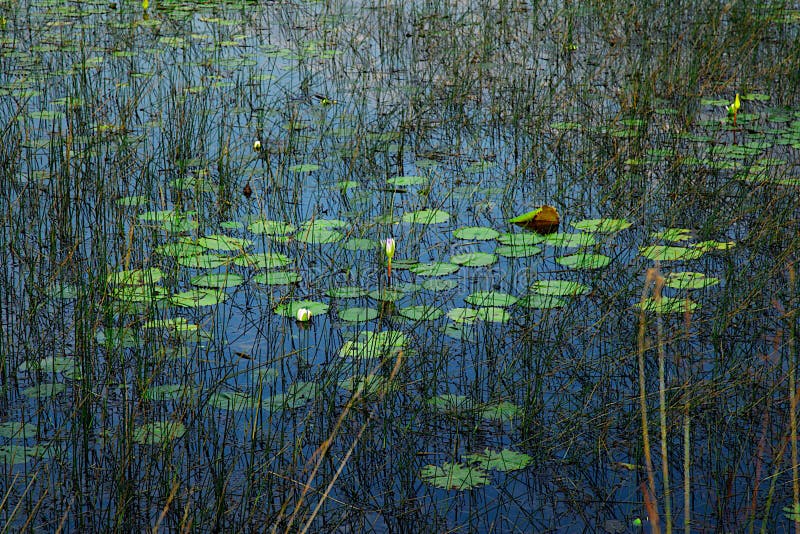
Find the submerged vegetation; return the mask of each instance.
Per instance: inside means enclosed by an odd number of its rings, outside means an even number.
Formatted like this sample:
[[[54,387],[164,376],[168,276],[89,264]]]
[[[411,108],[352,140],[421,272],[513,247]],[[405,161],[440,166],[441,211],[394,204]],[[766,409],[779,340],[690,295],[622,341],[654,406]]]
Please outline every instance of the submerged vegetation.
[[[2,267],[0,271],[0,470],[0,517],[5,531],[295,531],[422,532],[787,530],[800,519],[800,454],[797,447],[798,279],[800,171],[800,13],[792,4],[556,2],[385,2],[373,7],[359,2],[64,2],[0,0],[0,180]]]

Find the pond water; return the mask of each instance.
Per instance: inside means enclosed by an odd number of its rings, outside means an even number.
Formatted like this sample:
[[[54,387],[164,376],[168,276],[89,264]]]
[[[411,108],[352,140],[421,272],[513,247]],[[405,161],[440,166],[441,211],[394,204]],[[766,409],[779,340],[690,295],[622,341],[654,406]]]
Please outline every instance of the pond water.
[[[24,0],[0,5],[1,244],[0,429],[0,514],[6,530],[83,531],[462,532],[784,531],[800,518],[797,425],[800,74],[796,61],[800,10],[779,5],[537,2],[253,2],[193,3]],[[531,229],[509,221],[544,206],[537,219],[558,213],[558,227]]]

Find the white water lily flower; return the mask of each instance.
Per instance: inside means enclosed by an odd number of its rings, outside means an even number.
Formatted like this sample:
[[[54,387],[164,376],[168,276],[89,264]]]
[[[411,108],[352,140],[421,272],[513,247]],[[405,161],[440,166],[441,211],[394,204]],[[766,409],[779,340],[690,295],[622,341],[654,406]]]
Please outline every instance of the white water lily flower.
[[[396,243],[393,238],[389,238],[385,240],[384,245],[385,252],[390,261],[393,257],[395,252],[396,247]]]
[[[302,322],[306,322],[311,319],[312,313],[309,309],[305,308],[300,308],[297,310],[296,317],[297,321]]]
[[[256,139],[253,144],[253,150],[257,152],[261,151],[262,145],[260,141],[261,140]]]

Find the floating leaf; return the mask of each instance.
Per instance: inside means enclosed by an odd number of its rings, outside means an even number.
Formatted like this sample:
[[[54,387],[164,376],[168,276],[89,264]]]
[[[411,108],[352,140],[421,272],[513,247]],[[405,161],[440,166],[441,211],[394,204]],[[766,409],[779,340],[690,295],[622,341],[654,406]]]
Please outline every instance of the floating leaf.
[[[396,288],[381,288],[381,289],[369,291],[368,295],[373,299],[383,302],[394,302],[401,299],[406,295],[405,292]]]
[[[260,284],[269,285],[286,285],[295,284],[301,282],[302,278],[299,273],[292,271],[267,271],[269,272],[259,273],[253,277],[253,281]]]
[[[629,228],[633,224],[623,219],[598,218],[600,219],[589,219],[571,223],[574,228],[579,230],[604,234],[614,233]]]
[[[259,219],[248,225],[248,230],[255,234],[262,234],[274,236],[284,236],[292,233],[297,229],[289,223],[282,221]]]
[[[476,311],[476,318],[486,322],[491,322],[504,323],[511,319],[511,315],[503,308],[499,307],[489,307],[481,306]]]
[[[372,374],[368,374],[363,376],[355,376],[346,378],[339,383],[342,388],[351,392],[355,395],[368,396],[383,395],[387,393],[398,389],[396,385],[389,382],[386,376]]]
[[[529,294],[519,299],[516,305],[531,309],[550,309],[564,307],[568,302],[556,296],[539,294]]]
[[[354,286],[340,286],[328,289],[326,293],[329,297],[336,298],[358,298],[367,295],[368,291],[360,287]]]
[[[572,234],[568,233],[554,233],[545,237],[545,244],[557,247],[569,248],[580,247],[584,247],[594,245],[596,241],[593,235],[588,233],[576,233]]]
[[[209,250],[230,251],[241,251],[253,245],[253,242],[249,240],[225,235],[219,235],[215,234],[213,235],[205,236],[198,239],[197,244]]]
[[[247,253],[237,256],[233,261],[237,266],[261,269],[277,269],[286,267],[291,263],[291,259],[285,254],[274,252],[268,253]]]
[[[555,260],[559,264],[569,268],[580,269],[596,269],[605,267],[611,262],[611,258],[601,254],[578,253],[572,255],[560,257]]]
[[[177,259],[178,264],[184,267],[199,269],[212,269],[221,267],[226,265],[231,261],[231,257],[225,255],[208,253],[209,254],[183,255],[179,256]]]
[[[662,297],[658,299],[651,297],[644,300],[644,306],[641,306],[641,303],[636,303],[636,308],[642,308],[646,311],[662,314],[679,313],[693,312],[701,306],[699,304],[686,298],[670,297]]]
[[[380,243],[375,240],[371,239],[363,238],[353,238],[346,241],[342,244],[342,248],[346,250],[355,251],[369,251],[374,250],[380,248]]]
[[[495,239],[501,234],[492,228],[484,227],[464,227],[458,229],[453,232],[453,236],[459,239],[466,240],[488,240]]]
[[[524,246],[535,245],[541,243],[545,240],[545,236],[533,233],[506,233],[498,236],[497,240],[500,244],[511,246]]]
[[[423,176],[409,175],[407,176],[399,176],[388,179],[387,182],[392,185],[402,187],[425,184],[428,180]]]
[[[438,488],[457,490],[463,491],[489,484],[488,473],[482,469],[475,467],[469,467],[461,463],[444,463],[441,467],[437,466],[429,465],[424,466],[420,473],[422,480]]]
[[[700,250],[704,252],[707,252],[715,250],[728,250],[735,247],[735,242],[721,242],[712,240],[708,240],[693,244],[692,247]]]
[[[27,462],[29,460],[35,456],[31,453],[35,448],[24,445],[13,444],[9,445],[0,446],[0,464],[13,465]]]
[[[37,433],[37,426],[31,423],[15,422],[2,422],[0,425],[0,437],[15,439],[25,439],[35,437]]]
[[[423,289],[430,291],[438,292],[442,291],[446,291],[454,289],[458,286],[458,282],[456,280],[448,279],[439,279],[433,278],[424,280],[421,285]]]
[[[23,395],[29,398],[36,398],[40,399],[52,397],[66,391],[66,385],[62,383],[45,382],[26,388],[22,391]]]
[[[41,359],[29,362],[23,362],[19,367],[19,371],[38,371],[52,373],[71,373],[78,367],[75,359],[70,357],[58,356],[49,356]]]
[[[464,299],[466,303],[478,306],[492,306],[499,307],[512,306],[517,302],[517,298],[509,294],[496,291],[475,291]]]
[[[427,400],[427,404],[438,411],[444,412],[453,415],[461,415],[473,410],[474,407],[472,402],[467,396],[449,393],[445,393],[433,397]]]
[[[458,307],[452,309],[447,312],[448,317],[455,322],[460,323],[471,323],[478,319],[478,310],[471,308]]]
[[[665,278],[665,285],[677,289],[698,289],[718,284],[720,280],[714,277],[708,277],[702,273],[696,272],[690,272],[675,272],[668,274]]]
[[[445,211],[437,209],[425,209],[404,213],[402,216],[402,221],[407,223],[418,224],[437,224],[447,222],[450,218],[450,214]]]
[[[342,240],[345,236],[342,232],[316,225],[313,225],[300,229],[296,235],[297,241],[309,244],[325,244],[334,243]]]
[[[214,288],[218,289],[222,288],[235,287],[240,285],[244,282],[244,278],[239,274],[227,272],[221,273],[211,273],[195,276],[190,279],[190,283],[193,285],[206,288]]]
[[[338,311],[338,315],[341,320],[347,322],[364,322],[376,319],[380,315],[377,309],[365,307],[350,307]]]
[[[494,253],[500,256],[514,258],[529,257],[543,252],[541,248],[533,245],[517,245],[513,246],[503,245],[495,247]]]
[[[224,291],[213,289],[200,289],[198,288],[175,294],[170,297],[170,302],[175,305],[183,307],[196,307],[214,305],[227,300],[228,296]]]
[[[410,271],[420,276],[443,276],[451,274],[455,272],[459,269],[458,265],[448,262],[432,262],[428,263],[418,263],[408,268]]]
[[[172,441],[183,436],[186,430],[182,422],[156,421],[158,422],[148,423],[140,426],[135,429],[133,435],[133,439],[136,443],[148,445],[156,445]]]
[[[481,417],[484,419],[508,422],[522,415],[523,411],[520,407],[507,401],[503,401],[498,403],[488,405],[481,410]]]
[[[290,165],[287,169],[289,172],[300,173],[308,173],[316,171],[320,169],[320,165],[316,164],[305,163],[303,164]]]
[[[463,266],[472,267],[481,267],[491,265],[497,262],[497,256],[493,254],[482,252],[472,252],[468,253],[454,255],[450,258],[450,262]]]
[[[655,245],[640,248],[640,254],[646,258],[655,261],[664,261],[687,260],[697,259],[703,255],[704,251],[700,249],[674,246]]]
[[[666,230],[651,233],[651,237],[657,239],[661,239],[666,241],[675,242],[685,241],[691,239],[691,230],[683,228],[671,228]]]
[[[345,342],[339,352],[340,356],[346,358],[382,358],[395,355],[407,346],[407,338],[403,332],[395,330],[386,330],[381,332],[364,331],[354,340]]]
[[[300,300],[298,301],[293,301],[282,304],[275,308],[275,313],[284,317],[295,318],[299,309],[304,308],[308,309],[311,313],[312,317],[326,314],[329,309],[329,305],[321,302],[306,300]]]
[[[487,448],[481,453],[464,455],[463,458],[470,464],[476,464],[481,468],[487,471],[493,469],[505,472],[523,469],[532,463],[533,458],[526,454],[504,449],[499,452],[493,451]]]
[[[135,285],[154,284],[159,282],[163,277],[163,273],[159,268],[152,267],[145,269],[141,269],[125,270],[109,274],[107,278],[107,283],[114,285]]]
[[[432,305],[415,305],[406,307],[400,309],[398,313],[402,316],[414,321],[427,320],[435,320],[441,317],[445,313],[439,308]]]
[[[577,282],[564,280],[541,280],[534,283],[531,289],[538,294],[550,296],[574,296],[587,294],[591,289],[587,286]]]

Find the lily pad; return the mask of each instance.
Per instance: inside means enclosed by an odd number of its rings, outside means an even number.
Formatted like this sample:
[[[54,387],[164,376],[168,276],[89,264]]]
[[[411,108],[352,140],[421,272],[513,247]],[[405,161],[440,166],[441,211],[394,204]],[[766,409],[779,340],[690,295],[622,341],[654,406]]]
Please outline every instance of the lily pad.
[[[523,469],[532,463],[533,458],[526,454],[504,449],[499,452],[493,451],[487,448],[481,453],[464,455],[463,457],[468,464],[474,464],[487,471],[492,469],[505,472]]]
[[[606,234],[615,233],[628,228],[633,224],[623,219],[598,218],[600,219],[588,219],[571,223],[574,228],[582,231]]]
[[[568,302],[558,297],[558,296],[539,294],[529,294],[519,299],[516,305],[531,309],[550,309],[564,307]]]
[[[186,430],[182,422],[158,421],[152,423],[148,423],[140,426],[135,429],[133,435],[133,440],[139,444],[150,445],[156,445],[172,441],[183,436]]]
[[[445,211],[437,209],[425,209],[404,213],[402,216],[402,221],[407,223],[418,224],[438,224],[447,222],[450,218],[450,214]]]
[[[364,322],[376,319],[380,315],[377,309],[365,307],[350,307],[338,311],[338,315],[341,320],[347,322]]]
[[[559,264],[569,268],[580,269],[596,269],[606,267],[611,262],[611,258],[602,254],[580,253],[561,257],[554,260]]]
[[[253,277],[253,281],[260,284],[269,285],[286,285],[295,284],[301,282],[302,278],[299,273],[292,271],[267,271],[269,272],[258,273]]]
[[[545,240],[545,236],[533,233],[506,233],[498,236],[497,240],[500,244],[510,246],[524,246],[535,245],[541,243]]]
[[[259,219],[248,225],[248,230],[255,234],[263,234],[273,236],[285,236],[292,233],[297,229],[292,225],[283,221]]]
[[[273,252],[267,253],[247,253],[237,256],[233,261],[237,266],[261,269],[276,269],[283,268],[289,265],[292,260],[285,254]]]
[[[459,265],[469,267],[481,267],[491,265],[499,261],[496,255],[484,252],[471,252],[467,253],[454,255],[450,258],[450,262]]]
[[[574,296],[587,294],[591,289],[587,286],[578,282],[563,280],[540,280],[535,282],[531,288],[535,292],[541,295],[554,296]]]
[[[208,254],[182,255],[177,258],[177,263],[184,267],[196,269],[212,269],[221,267],[226,265],[231,261],[231,257],[219,254],[206,253]]]
[[[175,294],[170,297],[170,302],[175,305],[183,307],[196,307],[214,305],[225,301],[229,296],[223,291],[215,289],[202,289],[198,288]]]
[[[495,248],[494,253],[500,256],[511,258],[518,258],[534,256],[542,252],[540,247],[532,245],[516,245],[512,246],[506,245],[500,245]]]
[[[475,322],[478,318],[478,311],[472,308],[459,307],[451,309],[447,312],[447,316],[452,320],[457,323],[471,323]]]
[[[596,242],[596,241],[593,235],[588,233],[554,233],[545,237],[545,244],[557,247],[569,248],[593,246]]]
[[[424,176],[412,175],[406,176],[399,176],[388,179],[387,182],[392,185],[400,187],[405,187],[415,185],[420,185],[424,184],[428,181]]]
[[[691,230],[683,228],[670,228],[662,231],[652,232],[650,236],[656,239],[661,239],[665,241],[676,242],[685,241],[691,239]]]
[[[463,491],[489,484],[488,473],[483,469],[476,467],[470,467],[461,463],[451,463],[447,462],[440,466],[427,465],[423,467],[420,473],[422,480],[438,488]]]
[[[429,263],[419,263],[412,265],[409,269],[411,272],[420,276],[445,276],[453,273],[460,269],[458,265],[448,262],[431,262]]]
[[[453,236],[458,239],[476,241],[497,239],[496,238],[501,234],[492,228],[484,227],[465,227],[457,229],[453,232]]]
[[[475,291],[464,299],[466,303],[478,306],[490,306],[501,307],[512,306],[517,302],[517,298],[509,294],[496,291]]]
[[[216,234],[202,237],[197,240],[197,244],[209,250],[228,251],[242,251],[254,244],[251,240],[224,235],[219,235]]]
[[[488,405],[481,410],[481,417],[484,419],[500,421],[505,422],[509,422],[523,414],[523,410],[517,405],[507,401],[503,401],[498,403]]]
[[[239,274],[227,272],[221,273],[211,273],[195,276],[190,279],[191,284],[197,286],[205,288],[213,288],[217,289],[240,286],[244,282],[244,278]]]
[[[163,277],[163,272],[158,268],[152,267],[145,269],[139,269],[125,270],[109,274],[107,278],[107,283],[114,285],[135,285],[154,284],[159,282]]]
[[[423,289],[436,292],[447,291],[454,289],[458,286],[458,282],[456,280],[448,279],[441,279],[431,278],[423,281],[421,285]]]
[[[476,317],[480,320],[486,322],[504,323],[511,319],[511,315],[504,308],[491,306],[488,307],[482,306],[476,310]]]
[[[665,261],[688,260],[696,259],[702,256],[704,252],[702,249],[674,246],[654,245],[640,248],[640,254],[646,258],[655,261]]]
[[[356,286],[340,286],[327,289],[326,294],[332,298],[358,298],[367,295],[368,291],[366,289]]]
[[[14,439],[25,439],[35,437],[37,433],[37,426],[31,423],[15,422],[4,422],[0,423],[0,437]]]
[[[659,300],[649,296],[644,302],[643,306],[637,302],[635,306],[638,308],[642,308],[646,311],[662,314],[679,313],[693,312],[699,308],[699,304],[686,298],[670,297],[661,297]]]
[[[320,169],[320,165],[308,163],[302,164],[290,165],[287,169],[289,172],[298,173],[308,173],[316,171]]]
[[[415,305],[406,307],[400,309],[398,313],[402,316],[414,321],[427,320],[435,320],[441,317],[444,313],[441,309],[433,305]]]
[[[696,272],[675,272],[668,274],[665,278],[665,285],[677,289],[698,289],[718,284],[720,280],[714,277],[708,277],[702,273]]]
[[[66,391],[67,387],[64,383],[43,382],[26,388],[21,393],[28,398],[36,398],[40,399],[52,397]]]

